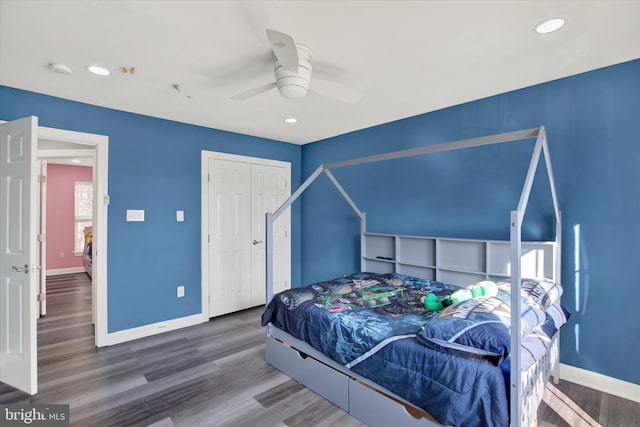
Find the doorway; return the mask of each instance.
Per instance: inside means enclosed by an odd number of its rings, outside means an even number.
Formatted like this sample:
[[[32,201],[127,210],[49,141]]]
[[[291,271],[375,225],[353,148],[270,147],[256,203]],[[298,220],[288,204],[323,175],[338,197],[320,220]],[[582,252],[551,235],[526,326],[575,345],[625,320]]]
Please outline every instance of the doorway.
[[[87,145],[73,144],[75,148],[67,148],[69,144],[65,144],[55,141],[39,141],[37,158],[39,162],[38,211],[38,265],[40,265],[39,284],[39,312],[41,317],[47,314],[47,284],[57,275],[85,272],[85,226],[92,226],[95,222],[95,201],[92,189],[96,187],[93,171],[95,167],[95,147]],[[94,285],[91,273],[89,279],[93,291]],[[93,323],[95,324],[94,310],[91,310]],[[51,152],[55,152],[55,157],[50,156]]]
[[[100,347],[108,345],[107,309],[107,216],[109,199],[108,194],[108,136],[43,127],[38,127],[38,136],[37,159],[48,159],[69,160],[73,158],[90,158],[93,169],[92,173],[93,191],[93,247],[92,254],[93,258],[92,269],[92,317],[94,325],[95,339],[95,346]]]

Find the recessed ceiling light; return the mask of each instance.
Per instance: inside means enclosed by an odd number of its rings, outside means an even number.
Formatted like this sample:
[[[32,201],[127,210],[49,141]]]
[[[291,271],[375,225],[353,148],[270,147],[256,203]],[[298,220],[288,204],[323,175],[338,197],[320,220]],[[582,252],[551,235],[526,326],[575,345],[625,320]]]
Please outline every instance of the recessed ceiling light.
[[[110,71],[102,67],[94,65],[91,65],[86,67],[88,71],[94,74],[101,76],[106,76],[110,75]]]
[[[64,64],[58,63],[50,63],[49,66],[50,69],[58,73],[65,74],[72,74],[72,69],[68,66]]]
[[[541,34],[545,34],[553,32],[558,30],[563,27],[566,23],[566,19],[559,17],[548,19],[538,24],[534,27],[534,32]]]
[[[74,163],[81,163],[81,160],[77,159],[72,159],[71,162]]]
[[[294,117],[286,117],[284,121],[289,124],[292,124],[297,123],[297,119]]]

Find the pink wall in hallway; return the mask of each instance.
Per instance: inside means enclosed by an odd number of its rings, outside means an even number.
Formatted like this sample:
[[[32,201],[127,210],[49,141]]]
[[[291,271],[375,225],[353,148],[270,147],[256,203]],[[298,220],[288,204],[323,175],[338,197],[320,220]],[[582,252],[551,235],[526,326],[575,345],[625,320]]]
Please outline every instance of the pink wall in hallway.
[[[93,167],[47,164],[47,177],[46,248],[46,265],[47,271],[51,270],[76,267],[83,267],[82,256],[74,256],[74,185],[75,181],[88,182],[93,181],[92,172]],[[60,258],[60,253],[64,253],[64,258]]]

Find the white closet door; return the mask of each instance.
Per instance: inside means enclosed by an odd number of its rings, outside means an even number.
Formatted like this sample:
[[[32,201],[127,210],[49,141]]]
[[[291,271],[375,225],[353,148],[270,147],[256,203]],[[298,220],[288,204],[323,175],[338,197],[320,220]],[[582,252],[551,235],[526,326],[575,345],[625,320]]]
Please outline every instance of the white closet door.
[[[288,171],[284,168],[257,164],[252,164],[251,168],[252,194],[252,265],[251,269],[252,307],[266,303],[265,284],[266,257],[265,250],[265,212],[274,212],[286,199],[290,194]],[[290,287],[290,214],[288,209],[274,224],[274,291],[279,292]]]
[[[283,162],[220,153],[216,153],[206,159],[207,180],[202,183],[206,186],[205,214],[203,220],[207,240],[202,252],[207,265],[203,271],[203,310],[213,317],[264,304],[266,299],[265,280],[266,259],[265,228],[265,212],[274,212],[290,194],[290,166]],[[291,287],[290,268],[291,260],[290,237],[290,214],[287,210],[274,224],[274,290],[280,291]]]
[[[209,317],[217,316],[250,307],[252,303],[251,276],[251,224],[250,217],[251,195],[251,165],[247,163],[213,159],[209,163],[209,233],[210,239],[209,264],[210,268],[209,283]]]

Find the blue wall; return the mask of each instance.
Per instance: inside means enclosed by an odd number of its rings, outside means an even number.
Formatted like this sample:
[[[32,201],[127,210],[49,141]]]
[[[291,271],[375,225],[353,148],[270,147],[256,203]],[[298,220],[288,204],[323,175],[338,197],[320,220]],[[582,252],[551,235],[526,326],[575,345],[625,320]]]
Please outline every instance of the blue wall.
[[[112,332],[199,313],[201,309],[200,239],[201,231],[200,201],[201,197],[201,150],[218,151],[292,162],[292,189],[300,184],[301,150],[299,146],[103,108],[11,88],[0,86],[0,119],[10,120],[32,115],[38,116],[40,126],[107,135],[109,139],[109,192],[111,201],[108,214],[108,331]],[[300,206],[294,206],[292,213],[292,283],[300,283]],[[145,222],[125,222],[126,209],[145,209]],[[185,223],[175,222],[175,210],[185,210]],[[180,284],[185,285],[185,298],[176,299],[176,287]]]
[[[563,222],[562,280],[565,292],[563,301],[573,315],[562,331],[561,362],[640,384],[640,366],[637,362],[640,345],[638,337],[640,291],[635,267],[640,255],[640,139],[636,128],[640,122],[640,60],[629,62],[332,138],[304,146],[302,152],[302,177],[306,177],[321,163],[502,132],[546,126]],[[508,239],[509,210],[516,208],[533,143],[514,143],[333,170],[334,174],[361,209],[367,213],[368,229],[375,232],[478,238]],[[359,270],[359,222],[348,206],[326,178],[322,177],[303,194],[302,282],[306,284]],[[539,172],[523,227],[524,239],[552,239],[554,235],[551,204],[544,166]]]

